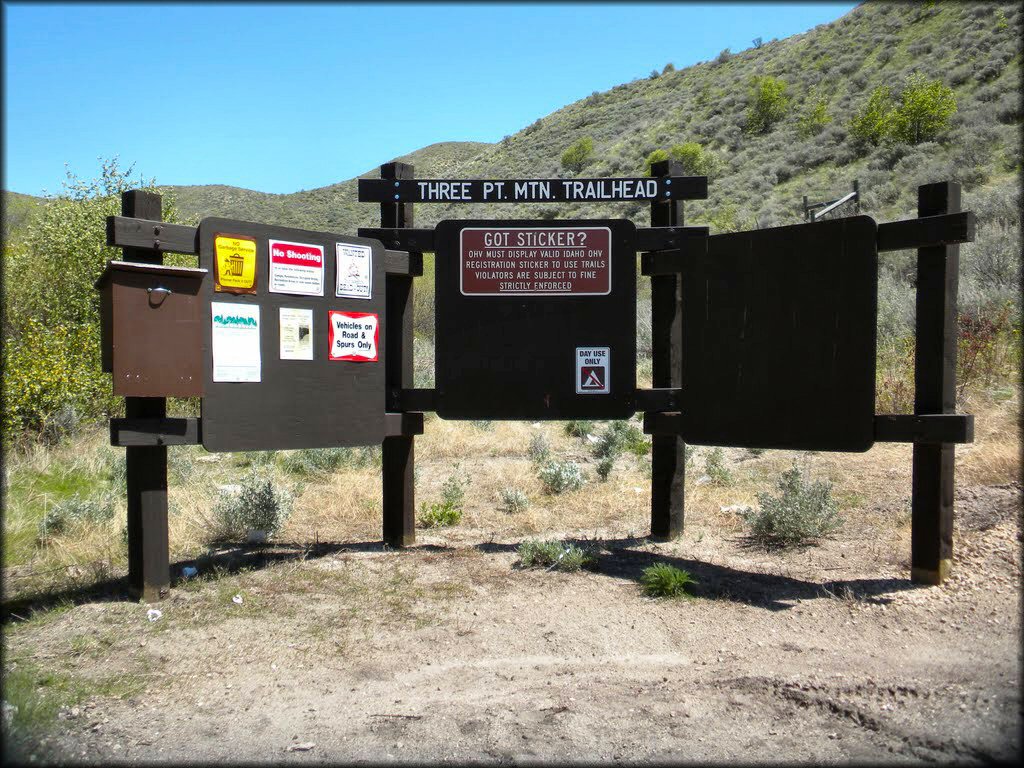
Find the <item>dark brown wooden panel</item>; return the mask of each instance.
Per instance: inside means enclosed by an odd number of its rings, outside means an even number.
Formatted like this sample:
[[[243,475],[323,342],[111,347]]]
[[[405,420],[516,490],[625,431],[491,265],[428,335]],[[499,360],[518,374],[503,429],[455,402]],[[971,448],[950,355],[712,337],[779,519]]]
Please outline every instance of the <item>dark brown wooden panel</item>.
[[[656,178],[554,179],[458,180],[418,179],[403,178],[358,180],[358,198],[360,202],[397,203],[544,203],[559,202],[647,201],[706,199],[708,187],[707,176],[673,176]]]
[[[212,277],[205,282],[203,292],[203,354],[205,393],[202,403],[202,443],[210,451],[290,449],[381,444],[385,434],[385,368],[387,356],[387,319],[385,315],[385,252],[379,241],[219,218],[206,218],[200,224],[200,265],[213,271],[213,236],[218,233],[256,238],[257,248],[257,293],[248,296],[214,292]],[[212,374],[211,301],[260,307],[261,382],[240,383],[214,382]],[[269,238],[323,246],[325,256],[324,297],[315,297],[269,292]],[[327,358],[330,340],[328,310],[377,313],[379,332],[377,362],[334,361]],[[372,294],[370,299],[336,298],[336,243],[367,245],[372,249]],[[279,311],[281,307],[313,310],[313,360],[280,360]]]
[[[970,443],[974,441],[974,416],[967,414],[940,414],[918,415],[899,414],[895,415],[876,415],[875,420],[875,440],[882,442],[929,443]]]
[[[828,221],[709,237],[707,255],[683,259],[682,436],[687,443],[749,447],[847,451],[866,451],[874,442],[874,411],[877,297],[877,226],[870,217],[860,216]]]
[[[356,233],[361,237],[380,240],[386,248],[405,251],[420,252],[434,252],[434,229],[428,229],[379,227],[377,228],[359,228]]]
[[[625,220],[514,221],[445,221],[437,225],[436,278],[436,410],[445,419],[626,419],[635,412],[636,354],[636,261],[634,225]],[[605,295],[464,295],[460,289],[460,233],[466,228],[609,228],[611,237],[610,292]],[[576,394],[576,349],[601,346],[610,349],[610,392],[606,394]]]

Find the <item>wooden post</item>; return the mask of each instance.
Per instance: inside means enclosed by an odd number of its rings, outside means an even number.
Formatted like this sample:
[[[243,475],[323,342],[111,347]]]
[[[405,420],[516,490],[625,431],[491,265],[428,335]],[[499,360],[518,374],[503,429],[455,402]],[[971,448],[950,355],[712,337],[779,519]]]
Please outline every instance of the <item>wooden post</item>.
[[[167,446],[162,446],[126,447],[127,523],[130,590],[148,603],[166,596],[170,583],[167,486]],[[122,216],[162,221],[161,195],[136,189],[122,194]],[[162,398],[141,398],[129,397],[125,399],[126,418],[166,418],[166,400]],[[161,264],[163,255],[157,250],[124,247],[123,258],[127,261]]]
[[[651,537],[663,540],[675,539],[683,533],[684,521],[685,446],[680,436],[654,434],[652,438]],[[654,388],[681,387],[682,292],[681,275],[651,276],[652,294],[652,378]],[[684,220],[683,201],[668,199],[651,203],[651,227],[682,226]],[[652,177],[682,175],[682,169],[675,162],[663,161],[652,164]]]
[[[382,454],[383,502],[383,538],[385,543],[394,547],[408,546],[415,543],[414,436],[395,436],[384,438]],[[386,278],[386,388],[388,395],[388,410],[397,409],[398,392],[413,388],[413,276],[388,274]],[[411,228],[413,224],[413,205],[409,203],[381,203],[381,228]],[[414,165],[395,162],[382,165],[380,169],[382,179],[414,179]]]
[[[915,414],[955,414],[957,344],[957,301],[959,262],[959,244],[918,249],[916,301],[915,390]],[[954,482],[954,444],[913,444],[911,579],[918,583],[941,584],[949,574],[952,557]],[[944,182],[920,186],[918,193],[918,217],[924,217],[959,212],[961,208],[961,188],[957,182]]]

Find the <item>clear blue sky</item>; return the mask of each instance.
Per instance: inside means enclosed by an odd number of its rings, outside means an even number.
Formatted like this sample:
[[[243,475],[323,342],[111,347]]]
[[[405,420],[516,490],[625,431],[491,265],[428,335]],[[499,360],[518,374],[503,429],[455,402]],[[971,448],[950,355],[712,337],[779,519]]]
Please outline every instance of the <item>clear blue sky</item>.
[[[677,68],[714,57],[723,49],[744,50],[754,38],[782,38],[839,18],[857,4],[846,3],[473,5],[409,4],[217,5],[195,4],[4,4],[4,189],[31,194],[59,191],[65,163],[80,177],[93,178],[100,168],[97,158],[114,156],[161,184],[227,184],[278,193],[323,186],[352,177],[390,159],[434,142],[455,140],[496,141],[571,102],[647,74],[671,61]]]

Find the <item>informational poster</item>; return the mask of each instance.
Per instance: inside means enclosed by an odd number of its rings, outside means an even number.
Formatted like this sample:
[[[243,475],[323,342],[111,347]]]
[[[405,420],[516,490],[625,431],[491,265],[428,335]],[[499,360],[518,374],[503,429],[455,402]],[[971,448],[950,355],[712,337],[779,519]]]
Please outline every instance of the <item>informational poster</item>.
[[[378,315],[373,313],[349,312],[329,310],[330,340],[329,360],[361,362],[378,362],[379,325]]]
[[[260,306],[222,302],[211,302],[212,318],[213,382],[261,382],[260,325]]]
[[[611,235],[608,227],[552,227],[538,228],[504,227],[487,228],[467,227],[460,232],[460,289],[463,295],[500,296],[504,295],[589,296],[610,294],[611,289]]]
[[[268,288],[269,292],[313,296],[324,296],[324,248],[319,245],[298,243],[269,239],[269,283]]]
[[[215,277],[214,288],[215,292],[225,292],[239,294],[256,294],[256,255],[257,251],[256,240],[251,237],[238,236],[218,233],[214,239],[214,259]]]
[[[576,348],[576,394],[610,394],[609,362],[610,352],[609,347]]]
[[[372,288],[372,249],[368,246],[336,243],[337,274],[336,296],[363,299],[370,299]]]
[[[313,321],[313,309],[279,307],[280,360],[314,360],[312,325]]]

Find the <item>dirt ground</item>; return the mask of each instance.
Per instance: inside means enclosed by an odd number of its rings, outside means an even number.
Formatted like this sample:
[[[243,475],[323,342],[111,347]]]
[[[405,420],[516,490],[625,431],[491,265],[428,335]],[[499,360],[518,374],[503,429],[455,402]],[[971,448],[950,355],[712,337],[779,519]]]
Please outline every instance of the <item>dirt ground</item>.
[[[57,732],[8,756],[68,763],[263,761],[291,763],[367,761],[531,762],[535,761],[982,762],[1013,759],[1021,750],[1020,646],[1021,486],[1013,483],[959,489],[953,577],[940,588],[909,583],[906,542],[871,542],[871,529],[851,522],[821,546],[780,554],[751,548],[735,533],[700,529],[670,543],[652,543],[624,529],[561,532],[599,547],[597,570],[566,573],[516,567],[515,538],[499,539],[478,528],[419,531],[417,546],[397,553],[371,541],[244,554],[253,569],[220,570],[180,584],[157,607],[117,600],[87,602],[20,627],[7,639],[8,649],[31,648],[33,664],[69,662],[80,674],[142,680],[130,698],[97,696],[60,713]],[[642,568],[660,560],[687,569],[697,579],[696,600],[644,598],[637,584]],[[155,622],[146,618],[150,607],[163,612]]]

